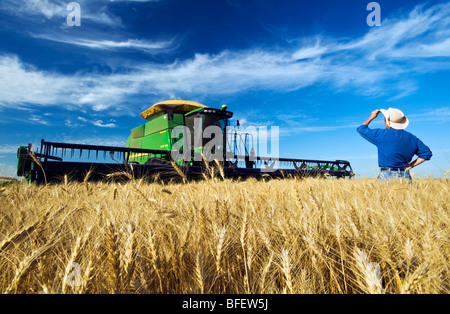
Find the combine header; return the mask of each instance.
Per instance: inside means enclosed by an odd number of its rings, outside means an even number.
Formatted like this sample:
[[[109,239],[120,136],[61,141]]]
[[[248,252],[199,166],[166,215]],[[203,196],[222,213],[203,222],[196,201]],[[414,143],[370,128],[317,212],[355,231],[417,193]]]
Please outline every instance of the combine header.
[[[242,132],[239,126],[231,128],[229,120],[233,115],[224,104],[220,109],[210,108],[193,101],[171,100],[157,103],[140,114],[148,122],[131,130],[126,147],[103,146],[50,142],[42,140],[39,151],[32,151],[31,145],[19,147],[17,175],[22,177],[29,183],[62,182],[65,176],[73,180],[84,180],[87,175],[90,180],[101,180],[122,176],[133,178],[145,177],[150,178],[191,180],[210,176],[219,176],[225,178],[246,178],[250,177],[261,178],[265,177],[276,178],[294,176],[327,176],[341,178],[352,178],[353,172],[349,162],[340,160],[332,161],[296,159],[255,156],[251,133]]]

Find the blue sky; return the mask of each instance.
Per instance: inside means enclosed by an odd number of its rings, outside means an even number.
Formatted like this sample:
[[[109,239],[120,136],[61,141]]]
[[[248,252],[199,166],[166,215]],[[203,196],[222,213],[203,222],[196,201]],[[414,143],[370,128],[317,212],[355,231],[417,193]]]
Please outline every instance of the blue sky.
[[[439,177],[450,169],[450,83],[450,1],[378,1],[381,8],[381,25],[371,27],[366,23],[368,1],[357,0],[341,1],[235,0],[79,0],[81,11],[81,26],[68,26],[66,20],[69,13],[66,0],[0,0],[0,175],[14,175],[17,146],[33,143],[36,147],[41,140],[124,146],[130,129],[145,122],[138,114],[154,103],[169,99],[188,99],[214,107],[226,104],[244,126],[280,126],[280,156],[326,160],[347,159],[360,176],[373,177],[377,174],[377,149],[361,138],[355,130],[375,109],[394,107],[403,110],[410,120],[408,130],[419,137],[434,153],[432,160],[414,169],[415,175]],[[382,119],[378,118],[371,127],[383,127]]]

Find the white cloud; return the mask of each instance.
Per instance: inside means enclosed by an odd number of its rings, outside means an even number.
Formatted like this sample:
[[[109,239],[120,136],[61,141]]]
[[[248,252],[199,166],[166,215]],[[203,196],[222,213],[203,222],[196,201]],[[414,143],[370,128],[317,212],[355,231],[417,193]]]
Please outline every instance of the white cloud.
[[[40,34],[31,34],[32,37],[57,42],[89,48],[94,49],[107,50],[130,49],[138,50],[150,53],[157,53],[166,52],[175,48],[174,40],[158,41],[153,42],[144,40],[130,39],[119,41],[95,39],[80,38],[76,38],[72,36],[66,36],[61,32],[56,35]]]
[[[123,98],[130,93],[137,93],[141,91],[133,87],[134,83],[132,78],[121,75],[116,76],[86,75],[66,75],[45,71],[39,70],[32,66],[22,63],[17,56],[4,56],[0,55],[0,106],[7,107],[48,106],[59,105],[67,107],[71,107],[75,106],[80,108],[84,106],[90,107],[96,110],[101,110],[106,109],[113,105],[120,103]]]
[[[33,114],[28,117],[28,121],[30,121],[34,123],[45,125],[47,125],[49,124],[47,120],[46,120],[42,117],[38,115]]]
[[[40,106],[44,105],[53,105],[59,102],[64,102],[67,95],[76,85],[73,79],[60,75],[38,70],[32,66],[23,64],[17,56],[0,56],[0,102],[8,106],[17,106],[26,103],[32,103]]]
[[[166,48],[170,45],[170,41],[166,42],[148,42],[140,40],[130,40],[118,42],[117,41],[103,40],[98,41],[92,40],[86,40],[80,39],[80,40],[69,42],[76,45],[85,46],[91,48],[103,49],[124,48],[134,48],[144,50],[151,50],[162,49]]]
[[[92,108],[93,110],[99,112],[97,111],[101,111],[105,110],[109,108],[109,106],[104,104],[94,104]]]
[[[67,119],[66,119],[64,124],[68,127],[80,127],[81,125],[81,124],[71,121],[73,120]]]
[[[83,117],[79,116],[78,118],[77,116],[77,120],[81,121],[82,123],[86,123],[91,124],[98,127],[107,128],[112,128],[116,127],[115,120],[111,119],[110,121],[109,119],[109,123],[104,123],[103,120],[98,119],[94,120],[87,119]],[[80,125],[81,124],[75,123],[74,123],[70,120],[66,120],[66,126],[73,127],[79,127]]]
[[[51,19],[55,17],[67,16],[68,12],[65,10],[67,5],[64,6],[64,2],[59,1],[39,0],[24,0],[18,5],[16,1],[15,6],[19,11],[27,12],[32,15],[40,15],[38,14],[44,15],[47,19]]]
[[[324,72],[323,65],[313,62],[301,64],[291,62],[290,54],[256,49],[247,51],[225,51],[216,55],[196,54],[194,58],[181,63],[177,63],[167,66],[159,66],[149,65],[143,66],[141,75],[130,75],[143,83],[148,82],[156,90],[163,93],[176,92],[197,94],[202,93],[227,94],[239,92],[248,89],[292,90],[309,85],[316,80]]]
[[[444,57],[450,57],[450,38],[448,38],[443,41],[433,43],[425,44],[418,44],[410,45],[394,50],[389,54],[393,57],[404,58],[408,57],[409,58],[421,58]]]
[[[108,12],[96,12],[82,11],[81,19],[83,20],[85,19],[96,24],[98,24],[108,26],[112,28],[123,27],[121,18],[112,14]]]
[[[18,149],[19,145],[4,145],[0,146],[0,154],[16,154]]]
[[[321,46],[319,42],[315,42],[317,43],[313,46],[311,46],[303,47],[293,53],[292,56],[294,60],[300,60],[312,58],[320,57],[328,51],[330,50],[330,48],[325,46]]]
[[[117,126],[113,123],[105,123],[101,120],[95,120],[91,122],[93,123],[92,124],[99,127],[106,128],[113,128]]]
[[[411,120],[418,121],[429,121],[442,122],[446,122],[450,121],[450,107],[440,107],[442,108],[437,108],[431,109],[427,111],[423,111],[422,113],[410,115],[407,117]]]

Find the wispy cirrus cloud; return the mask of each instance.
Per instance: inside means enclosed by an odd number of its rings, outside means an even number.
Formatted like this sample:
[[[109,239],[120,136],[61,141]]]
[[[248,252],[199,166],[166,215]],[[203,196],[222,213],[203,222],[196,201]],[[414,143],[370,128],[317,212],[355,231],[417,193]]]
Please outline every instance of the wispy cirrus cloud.
[[[77,119],[82,122],[85,123],[91,124],[98,127],[107,128],[112,128],[116,127],[115,120],[111,119],[110,118],[109,123],[104,123],[104,121],[99,119],[92,120],[84,118],[85,117],[78,117]],[[67,126],[71,126],[71,122],[68,120],[66,120],[66,124]]]
[[[68,4],[63,1],[57,0],[27,0],[21,1],[20,5],[17,4],[17,1],[5,0],[3,2],[3,6],[6,10],[10,11],[13,6],[13,10],[17,15],[17,13],[36,16],[41,15],[48,19],[59,17],[67,16],[68,12],[66,9]]]
[[[18,145],[12,145],[9,144],[5,145],[1,145],[0,148],[0,154],[16,154],[17,152]]]
[[[69,36],[63,33],[55,34],[37,34],[31,33],[30,35],[34,38],[41,39],[72,45],[84,47],[92,49],[109,50],[130,49],[143,51],[147,53],[166,53],[176,48],[177,46],[174,39],[158,41],[152,41],[135,39],[117,40],[109,40],[94,38],[96,39],[88,38],[80,38],[72,36]]]
[[[450,121],[450,107],[442,107],[438,108],[430,109],[421,113],[417,114],[410,115],[409,117],[412,121],[412,119],[416,121],[430,121],[441,122],[441,123]]]
[[[292,54],[292,58],[296,60],[300,60],[316,58],[320,57],[327,53],[331,48],[331,51],[335,50],[335,48],[328,45],[321,45],[320,40],[321,39],[317,39],[315,44],[313,45],[315,46],[306,46],[299,49]]]

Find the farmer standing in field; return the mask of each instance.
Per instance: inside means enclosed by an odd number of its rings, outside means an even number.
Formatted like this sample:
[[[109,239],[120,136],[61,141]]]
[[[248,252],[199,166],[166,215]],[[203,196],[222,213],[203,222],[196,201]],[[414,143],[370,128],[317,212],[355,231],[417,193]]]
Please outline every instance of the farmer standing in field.
[[[404,179],[413,181],[408,170],[419,165],[432,157],[432,151],[422,141],[412,134],[404,130],[408,126],[409,121],[399,109],[390,108],[387,110],[383,109],[373,111],[368,119],[360,126],[357,129],[360,135],[371,143],[377,146],[378,152],[378,163],[380,168],[380,172],[378,179],[382,181],[393,179]],[[381,112],[384,116],[385,129],[370,129],[369,125],[377,116]],[[415,154],[419,157],[411,162]]]

